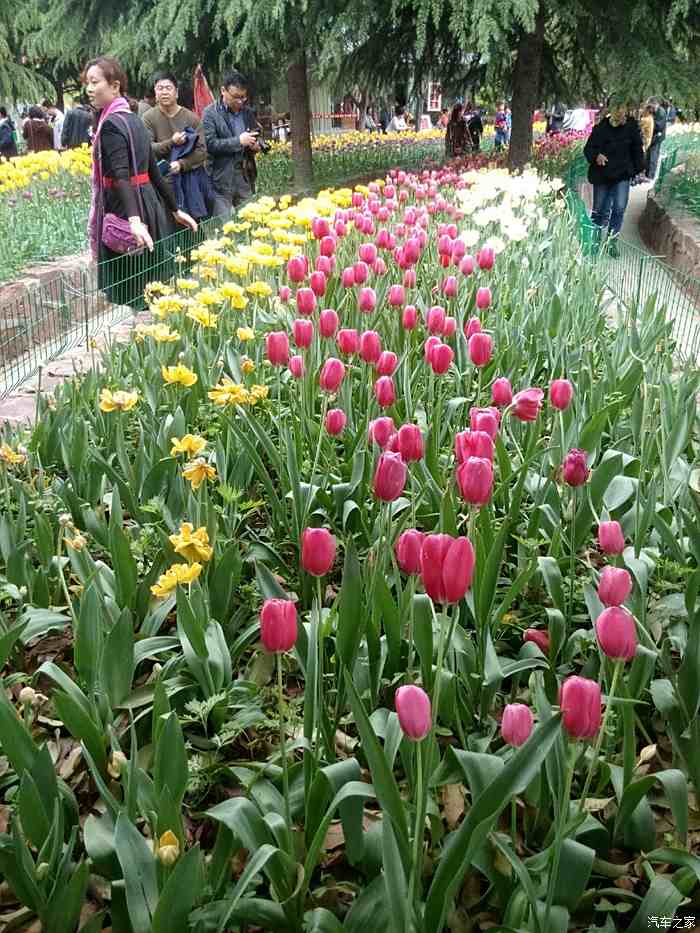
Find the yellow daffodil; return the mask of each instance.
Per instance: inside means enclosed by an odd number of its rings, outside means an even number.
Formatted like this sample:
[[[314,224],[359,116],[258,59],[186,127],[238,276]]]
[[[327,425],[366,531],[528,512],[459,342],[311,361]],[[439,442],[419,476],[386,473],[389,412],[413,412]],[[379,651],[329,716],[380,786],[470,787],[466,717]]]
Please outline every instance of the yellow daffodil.
[[[233,404],[242,405],[248,403],[248,391],[245,386],[235,383],[228,377],[224,377],[218,385],[208,392],[208,397],[216,404],[222,406]]]
[[[131,391],[119,390],[113,393],[108,388],[103,388],[100,395],[99,406],[100,410],[104,412],[123,411],[129,411],[135,407],[138,401],[139,396],[137,390]]]
[[[162,376],[165,382],[169,384],[178,384],[186,387],[190,387],[198,382],[198,376],[191,370],[182,364],[177,365],[169,367],[163,366],[161,370]]]
[[[174,295],[160,296],[152,300],[149,305],[150,309],[154,316],[162,320],[174,314],[182,311],[185,306],[184,300],[180,296]]]
[[[19,450],[14,451],[7,443],[3,443],[0,447],[0,461],[1,461],[9,465],[20,465],[26,463],[26,455]]]
[[[182,473],[183,477],[189,482],[194,490],[198,489],[205,480],[213,480],[216,476],[216,469],[208,464],[203,458],[197,458],[189,463],[183,468]]]
[[[172,831],[168,830],[159,837],[156,853],[157,857],[161,864],[167,867],[174,865],[180,854],[180,845],[178,840]]]
[[[187,317],[206,328],[212,328],[216,327],[218,320],[218,315],[210,311],[206,308],[202,306],[196,305],[187,311]]]
[[[247,375],[255,371],[255,364],[253,360],[246,356],[242,356],[241,359],[241,369],[244,374]]]
[[[178,278],[176,281],[177,288],[182,291],[194,291],[199,288],[199,284],[196,279],[188,278]]]
[[[135,335],[137,340],[142,340],[146,337],[152,337],[157,343],[170,342],[174,342],[180,339],[180,335],[178,331],[169,329],[171,328],[164,324],[145,325],[141,324],[136,326]]]
[[[197,457],[203,451],[206,446],[207,442],[202,436],[194,435],[188,433],[179,439],[175,437],[171,439],[171,456],[184,453],[191,458]]]
[[[176,553],[191,562],[199,561],[206,562],[212,558],[213,550],[209,543],[209,537],[206,527],[201,527],[195,530],[190,522],[182,522],[179,533],[170,535],[169,539]]]
[[[244,276],[247,274],[249,266],[247,259],[239,255],[236,255],[227,259],[224,264],[226,271],[233,275]],[[229,285],[226,284],[222,286],[222,294]]]
[[[257,281],[250,284],[245,288],[247,292],[257,297],[269,297],[272,293],[272,288],[268,283],[261,281]]]
[[[253,329],[248,327],[239,327],[236,331],[236,335],[239,341],[244,342],[249,341],[254,339],[255,333]]]
[[[249,396],[249,401],[251,405],[255,405],[258,401],[267,399],[269,392],[269,387],[262,385],[255,385],[250,389]]]
[[[159,598],[163,598],[173,591],[179,585],[188,585],[194,582],[200,575],[203,568],[201,564],[197,563],[188,564],[182,563],[178,563],[172,565],[164,574],[160,575],[158,582],[151,587],[151,591],[153,595]]]

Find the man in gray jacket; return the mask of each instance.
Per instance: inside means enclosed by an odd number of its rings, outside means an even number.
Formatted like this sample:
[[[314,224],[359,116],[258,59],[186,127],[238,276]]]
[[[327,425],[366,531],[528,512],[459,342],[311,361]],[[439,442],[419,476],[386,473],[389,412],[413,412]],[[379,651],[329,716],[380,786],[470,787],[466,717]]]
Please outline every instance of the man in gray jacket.
[[[205,108],[202,119],[209,160],[209,168],[213,187],[216,195],[213,214],[217,216],[228,216],[233,207],[238,207],[252,196],[253,190],[249,170],[250,162],[254,162],[254,153],[259,152],[257,123],[253,111],[246,106],[248,99],[247,83],[241,74],[235,71],[226,74],[223,79],[219,101]]]

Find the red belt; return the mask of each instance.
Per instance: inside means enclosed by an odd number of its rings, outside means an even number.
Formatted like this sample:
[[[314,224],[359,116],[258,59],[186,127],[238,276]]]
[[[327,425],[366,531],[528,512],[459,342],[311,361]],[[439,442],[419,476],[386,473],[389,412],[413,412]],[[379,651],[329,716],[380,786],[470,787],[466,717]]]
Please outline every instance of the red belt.
[[[150,182],[150,177],[148,173],[142,173],[142,174],[131,176],[129,180],[130,184],[134,187],[142,186]],[[116,184],[116,180],[110,177],[104,176],[102,180],[103,182],[103,187],[108,188],[113,188]]]

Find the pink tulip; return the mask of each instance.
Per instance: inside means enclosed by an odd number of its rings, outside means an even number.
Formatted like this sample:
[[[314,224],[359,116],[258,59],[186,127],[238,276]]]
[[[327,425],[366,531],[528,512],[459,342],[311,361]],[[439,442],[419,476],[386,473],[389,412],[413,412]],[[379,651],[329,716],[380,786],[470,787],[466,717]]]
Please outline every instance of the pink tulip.
[[[439,237],[438,242],[438,254],[442,256],[443,255],[451,256],[452,252],[452,241],[448,234],[444,234]]]
[[[428,360],[429,364],[436,375],[444,375],[449,369],[454,359],[454,352],[450,346],[440,341],[431,347]]]
[[[548,632],[542,630],[529,628],[523,633],[523,643],[531,642],[537,645],[544,654],[548,654],[550,643]]]
[[[491,391],[492,401],[497,407],[506,407],[511,404],[513,397],[510,381],[505,377],[500,377],[493,382]]]
[[[378,257],[372,265],[372,269],[376,276],[381,276],[385,275],[387,271],[387,267],[385,262],[382,257]]]
[[[314,311],[316,307],[316,296],[311,287],[303,287],[297,290],[296,297],[297,311],[304,316],[310,316]]]
[[[393,419],[387,416],[382,416],[370,422],[368,432],[369,439],[378,445],[382,449],[386,447],[395,432],[395,425]]]
[[[267,358],[274,365],[283,366],[287,364],[289,357],[289,342],[287,333],[283,331],[268,333],[265,337]]]
[[[633,616],[623,607],[615,605],[605,609],[598,618],[595,625],[597,638],[602,652],[608,657],[613,660],[631,661],[635,656],[637,645],[636,623]]]
[[[416,237],[411,237],[405,241],[404,252],[406,260],[410,265],[414,265],[420,257],[421,249],[420,240]]]
[[[474,334],[469,338],[468,345],[470,358],[473,364],[478,367],[484,367],[491,361],[493,349],[492,338],[487,334],[482,332]]]
[[[418,315],[416,307],[412,305],[407,305],[404,309],[402,316],[402,327],[406,330],[413,330],[417,326]]]
[[[457,321],[455,317],[451,316],[446,316],[444,324],[443,333],[443,337],[448,338],[452,337],[455,335],[457,327]]]
[[[316,239],[320,239],[330,234],[330,227],[329,222],[326,218],[314,217],[312,221],[312,234]]]
[[[408,423],[401,426],[398,431],[398,450],[405,462],[416,462],[421,460],[424,455],[424,444],[422,434],[418,425]]]
[[[341,276],[341,283],[344,288],[350,288],[354,287],[355,283],[355,272],[353,267],[347,267],[342,270]]]
[[[498,409],[493,407],[479,408],[474,407],[470,409],[470,427],[472,431],[485,431],[495,441],[500,424],[500,413]]]
[[[336,248],[336,243],[335,239],[331,234],[322,238],[319,245],[320,255],[328,257],[334,255]]]
[[[395,501],[404,491],[407,475],[407,467],[399,453],[385,452],[380,455],[375,472],[373,482],[373,490],[376,497],[382,501],[388,502]]]
[[[467,537],[453,537],[447,534],[430,534],[425,537],[421,554],[421,576],[426,592],[437,603],[457,603],[463,598],[470,586],[473,578],[475,559],[474,551],[471,543]]]
[[[468,340],[475,334],[482,332],[482,325],[480,319],[477,317],[470,317],[464,326],[464,331],[466,339]]]
[[[332,567],[336,557],[336,542],[334,536],[325,528],[307,528],[303,531],[301,545],[301,563],[304,570],[311,575],[319,577],[326,575]]]
[[[377,362],[382,352],[381,338],[377,332],[372,330],[368,330],[363,332],[360,338],[360,355],[364,362],[372,364]]]
[[[416,575],[420,574],[420,557],[425,535],[416,529],[408,529],[401,534],[396,543],[395,552],[398,565],[402,572],[408,575]]]
[[[332,436],[336,436],[342,433],[345,428],[347,421],[346,413],[341,409],[336,408],[328,411],[325,420],[325,427],[328,434]]]
[[[426,321],[428,331],[433,335],[443,334],[446,315],[444,307],[439,306],[434,306],[429,309]]]
[[[297,354],[290,357],[289,359],[288,366],[289,370],[293,377],[298,380],[303,378],[305,373],[305,366],[303,357]]]
[[[417,278],[415,269],[409,268],[404,271],[403,283],[405,288],[412,288],[416,286],[416,282]]]
[[[322,368],[320,375],[320,386],[322,390],[334,393],[338,390],[345,376],[345,367],[343,363],[336,358],[331,357],[326,360]]]
[[[603,604],[608,607],[621,606],[632,592],[632,580],[628,571],[624,569],[606,565],[601,574],[598,587],[598,597]]]
[[[395,284],[390,287],[389,291],[388,302],[391,307],[402,307],[405,302],[405,290],[403,285],[397,285]]]
[[[382,376],[392,376],[395,371],[398,364],[398,359],[397,354],[392,351],[383,351],[376,362],[376,369],[378,374]]]
[[[461,261],[459,267],[461,273],[466,276],[472,275],[475,269],[475,261],[473,256],[469,255],[465,255]]]
[[[306,319],[297,319],[293,322],[292,329],[295,345],[300,348],[307,348],[311,345],[313,337],[313,325],[311,321]]]
[[[339,324],[339,319],[335,309],[325,309],[320,313],[319,320],[319,331],[322,338],[333,338],[337,331]]]
[[[367,281],[369,274],[369,270],[368,266],[365,262],[360,260],[354,264],[353,268],[354,274],[354,281],[356,285],[362,285]]]
[[[370,266],[374,263],[377,257],[377,247],[372,243],[364,243],[360,245],[359,252],[360,260]]]
[[[456,298],[458,291],[458,284],[455,276],[450,275],[444,279],[441,285],[441,290],[443,295],[448,298]]]
[[[382,376],[375,381],[374,390],[375,397],[380,407],[385,408],[390,407],[396,400],[396,395],[393,381],[391,377],[387,376]]]
[[[577,487],[585,484],[589,476],[590,472],[587,465],[587,455],[585,451],[574,448],[568,452],[562,465],[562,476],[565,482],[570,486]]]
[[[524,422],[531,422],[536,420],[541,409],[544,393],[541,389],[535,388],[529,388],[519,392],[514,396],[512,412],[515,417]]]
[[[480,507],[488,503],[491,499],[493,484],[493,468],[490,459],[478,457],[469,457],[459,464],[456,473],[458,486],[463,499],[471,505]]]
[[[574,391],[573,386],[568,379],[557,379],[551,383],[549,391],[549,397],[550,403],[554,408],[562,411],[568,408],[572,400]]]
[[[341,329],[337,335],[336,342],[341,353],[348,355],[356,354],[360,348],[360,337],[356,329]]]
[[[294,647],[297,637],[297,612],[295,603],[290,600],[275,598],[265,600],[260,613],[260,628],[261,640],[265,650],[269,653],[279,653],[287,651]]]
[[[340,238],[344,237],[347,233],[347,227],[345,221],[340,219],[335,222],[334,229],[336,236]]]
[[[462,239],[456,239],[453,241],[452,252],[452,258],[453,264],[459,266],[461,261],[465,255],[466,251],[466,245]]]
[[[600,688],[596,682],[585,677],[572,676],[566,678],[559,692],[559,704],[562,714],[562,724],[567,735],[573,739],[593,739],[599,732],[602,715]]]
[[[290,258],[287,265],[287,273],[289,280],[297,284],[305,280],[308,270],[308,261],[306,257],[301,255],[297,255]]]
[[[362,287],[359,293],[358,300],[359,310],[364,313],[370,313],[374,311],[376,306],[376,294],[373,288],[369,287]]]
[[[329,257],[321,254],[317,256],[315,263],[315,271],[318,273],[322,273],[326,278],[331,275],[334,268],[335,261],[335,257]],[[313,280],[310,285],[313,289]],[[324,292],[325,290],[325,282],[324,284]]]
[[[620,524],[616,521],[600,522],[598,533],[598,542],[602,551],[608,555],[615,555],[622,554],[625,546],[624,537]]]
[[[501,736],[507,744],[514,747],[520,747],[525,743],[532,733],[534,722],[533,715],[529,707],[523,704],[516,703],[506,705],[503,712],[501,727]]]
[[[278,292],[278,296],[281,302],[288,303],[292,295],[291,288],[285,285],[279,288]]]
[[[321,297],[325,294],[326,288],[326,277],[324,273],[319,271],[314,271],[310,277],[310,287],[316,297]]]
[[[430,698],[423,689],[415,685],[406,685],[401,687],[396,691],[395,698],[396,711],[402,731],[407,738],[413,741],[421,741],[432,729],[432,714]]]
[[[455,435],[455,457],[459,464],[471,457],[483,458],[492,462],[494,455],[494,443],[490,434],[485,431],[477,430],[466,430]]]
[[[493,268],[495,260],[495,255],[494,250],[490,247],[484,247],[477,253],[477,262],[481,270],[490,270]]]
[[[481,287],[477,289],[476,298],[476,307],[480,310],[485,310],[490,307],[492,300],[492,296],[490,288],[486,287]]]

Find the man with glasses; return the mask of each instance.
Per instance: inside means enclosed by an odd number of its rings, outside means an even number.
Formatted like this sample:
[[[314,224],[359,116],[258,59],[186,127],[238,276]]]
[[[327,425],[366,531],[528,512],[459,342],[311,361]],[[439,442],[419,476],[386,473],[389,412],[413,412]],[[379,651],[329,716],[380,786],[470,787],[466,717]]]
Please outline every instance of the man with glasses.
[[[143,114],[143,121],[149,131],[152,141],[152,148],[162,172],[172,185],[172,176],[192,171],[205,165],[207,155],[204,134],[201,121],[195,113],[179,105],[178,100],[178,87],[176,78],[170,72],[158,72],[154,78],[154,88],[156,105]],[[187,129],[196,132],[197,138],[189,154],[172,159],[173,149],[184,147],[187,140]]]
[[[240,73],[233,71],[223,77],[220,100],[204,109],[203,123],[208,153],[211,179],[216,194],[213,213],[217,216],[228,216],[233,208],[245,203],[252,195],[254,180],[254,154],[260,151],[258,140],[259,129],[253,112],[247,105],[248,97],[246,81]]]

